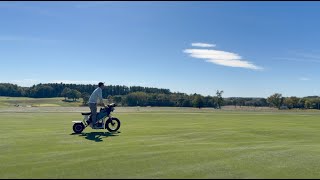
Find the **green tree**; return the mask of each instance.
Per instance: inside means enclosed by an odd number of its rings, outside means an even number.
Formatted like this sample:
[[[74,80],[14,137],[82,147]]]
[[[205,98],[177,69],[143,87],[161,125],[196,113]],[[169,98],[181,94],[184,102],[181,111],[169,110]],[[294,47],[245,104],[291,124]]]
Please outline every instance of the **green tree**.
[[[65,99],[65,101],[68,96],[69,93],[70,95],[71,89],[67,87],[66,88],[65,87],[61,93],[61,96],[66,98]]]
[[[198,107],[200,110],[201,106],[202,108],[204,104],[204,100],[202,96],[200,95],[196,95],[193,100],[192,102],[194,107]]]
[[[115,95],[117,96],[113,96],[113,99],[114,103],[119,104],[121,104],[122,100],[122,97],[119,95]]]
[[[86,92],[85,92],[81,94],[81,96],[83,100],[82,104],[85,105],[88,103],[90,96],[90,94]]]
[[[215,101],[217,105],[217,108],[221,109],[221,105],[222,106],[224,101],[222,97],[222,93],[225,91],[220,90],[222,91],[217,90],[215,98],[216,100]]]
[[[77,98],[78,100],[81,96],[81,94],[78,90],[72,89],[67,95],[69,99],[73,99],[73,101],[76,101]]]
[[[50,97],[54,97],[53,93],[54,91],[54,90],[51,86],[41,84],[36,86],[33,88],[32,95],[30,96],[37,98],[43,98]]]
[[[294,103],[292,98],[288,97],[286,98],[284,98],[283,104],[285,105],[290,109],[294,108],[293,107],[293,103]]]
[[[308,109],[310,108],[312,104],[311,100],[307,99],[304,104],[304,106],[307,110]]]
[[[279,110],[283,102],[282,94],[278,93],[276,93],[272,95],[267,98],[267,102],[271,104],[273,107],[277,107]]]
[[[298,108],[299,106],[299,100],[301,99],[294,96],[291,96],[290,99],[292,100],[292,104],[293,108]]]
[[[320,97],[316,97],[318,98],[315,98],[314,102],[316,105],[316,107],[319,111],[320,107]]]
[[[147,102],[147,94],[144,92],[132,92],[134,93],[130,93],[126,96],[125,100],[126,98],[126,104],[129,106],[145,106]]]
[[[107,103],[109,104],[113,102],[113,96],[109,95],[107,97]]]

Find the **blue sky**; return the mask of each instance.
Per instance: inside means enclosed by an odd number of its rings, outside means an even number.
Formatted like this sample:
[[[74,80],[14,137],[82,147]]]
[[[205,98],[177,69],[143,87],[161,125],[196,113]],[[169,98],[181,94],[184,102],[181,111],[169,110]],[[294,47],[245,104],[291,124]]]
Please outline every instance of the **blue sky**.
[[[150,87],[167,88],[173,92],[196,93],[204,95],[215,95],[216,90],[224,90],[223,97],[267,97],[274,93],[280,93],[284,96],[299,96],[320,95],[319,71],[320,65],[320,11],[320,2],[196,2],[104,2],[100,1],[92,2],[10,2],[0,2],[0,59],[1,65],[0,82],[11,82],[25,87],[40,83],[56,82],[92,84],[102,81],[109,85],[136,85]]]

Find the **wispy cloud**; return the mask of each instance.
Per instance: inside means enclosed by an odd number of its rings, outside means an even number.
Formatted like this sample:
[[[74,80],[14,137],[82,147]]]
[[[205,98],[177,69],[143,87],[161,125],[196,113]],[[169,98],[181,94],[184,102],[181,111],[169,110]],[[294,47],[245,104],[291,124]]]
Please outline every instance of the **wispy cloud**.
[[[312,59],[316,59],[320,60],[320,55],[319,54],[309,53],[298,53],[296,54],[302,57]]]
[[[300,76],[299,80],[304,81],[309,81],[310,79],[311,78],[301,77]]]
[[[251,69],[256,70],[261,70],[264,68],[254,65],[253,63],[243,60],[241,56],[235,53],[218,50],[208,49],[186,49],[182,52],[189,54],[190,54],[190,56],[195,58],[204,59],[208,62],[224,66],[235,67]]]
[[[197,47],[214,47],[217,45],[213,44],[201,43],[193,43],[190,45]]]
[[[318,53],[319,54],[313,53],[298,53],[294,52],[289,54],[291,55],[287,57],[277,57],[273,59],[277,60],[292,61],[297,62],[301,62],[316,63],[320,63],[320,54]]]
[[[289,61],[300,62],[305,62],[316,63],[320,63],[320,59],[318,60],[314,59],[310,59],[301,57],[300,58],[284,57],[279,57],[274,59],[279,60]]]

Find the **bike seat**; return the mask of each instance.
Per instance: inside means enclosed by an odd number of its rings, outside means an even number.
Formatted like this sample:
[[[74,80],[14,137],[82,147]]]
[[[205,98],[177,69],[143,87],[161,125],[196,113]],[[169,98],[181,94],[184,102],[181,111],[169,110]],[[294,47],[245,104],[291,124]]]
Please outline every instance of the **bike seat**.
[[[92,113],[90,112],[86,113],[80,113],[83,115],[90,115]]]

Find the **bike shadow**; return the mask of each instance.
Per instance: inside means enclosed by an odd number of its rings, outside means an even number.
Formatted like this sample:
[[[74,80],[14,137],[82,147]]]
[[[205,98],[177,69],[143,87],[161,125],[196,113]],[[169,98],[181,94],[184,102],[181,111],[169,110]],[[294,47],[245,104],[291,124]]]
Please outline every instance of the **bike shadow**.
[[[101,142],[103,141],[102,138],[113,137],[113,136],[117,136],[119,135],[117,134],[121,132],[114,132],[115,133],[107,132],[91,132],[87,133],[83,133],[79,134],[73,133],[69,135],[78,135],[85,138],[86,139],[91,140],[97,142]]]

